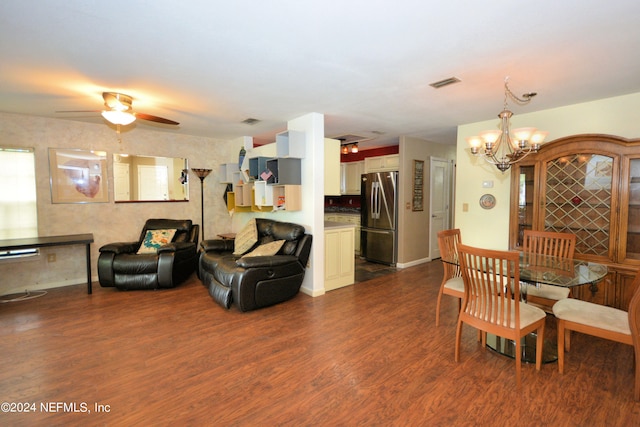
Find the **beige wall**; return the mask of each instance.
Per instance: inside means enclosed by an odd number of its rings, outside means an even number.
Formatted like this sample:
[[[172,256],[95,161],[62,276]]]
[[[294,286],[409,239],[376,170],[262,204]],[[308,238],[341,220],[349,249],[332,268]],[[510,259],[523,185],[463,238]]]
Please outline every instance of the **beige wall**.
[[[468,244],[487,248],[508,249],[508,234],[510,195],[510,170],[503,174],[495,167],[478,158],[471,155],[465,138],[475,135],[484,130],[497,128],[498,118],[486,121],[458,126],[455,216],[455,226],[461,229],[463,241]],[[549,132],[547,141],[575,134],[594,133],[615,135],[630,138],[640,138],[640,121],[637,114],[640,109],[640,93],[627,95],[525,114],[520,114],[517,107],[513,107],[514,116],[512,120],[512,127],[532,126]],[[480,197],[486,193],[493,194],[496,198],[496,206],[490,210],[483,210],[479,204]],[[484,180],[493,182],[493,188],[481,188]],[[468,211],[463,212],[463,204],[468,204]]]
[[[97,280],[96,265],[99,247],[109,242],[137,240],[146,218],[190,218],[196,223],[201,223],[200,197],[201,185],[199,179],[190,172],[189,202],[131,203],[113,203],[113,153],[126,153],[142,155],[187,158],[190,167],[214,169],[212,174],[205,179],[204,188],[206,238],[213,238],[218,233],[229,232],[233,226],[222,199],[225,185],[219,183],[218,174],[219,164],[236,161],[242,141],[225,141],[182,135],[179,130],[174,133],[158,132],[142,124],[123,134],[121,143],[114,129],[104,124],[92,124],[59,119],[50,119],[14,114],[0,113],[0,145],[35,148],[39,234],[44,236],[83,233],[93,233],[95,242],[92,246],[92,261],[93,279]],[[108,159],[109,203],[51,204],[48,153],[48,147],[106,151]],[[36,260],[0,264],[0,294],[28,289],[46,288],[86,282],[84,245],[43,249],[43,256]],[[47,263],[47,253],[56,253],[56,263]]]
[[[453,145],[438,144],[412,137],[400,137],[400,188],[398,196],[398,215],[399,219],[398,242],[398,266],[406,267],[430,260],[429,209],[429,166],[431,157],[440,158],[455,161],[457,148]],[[423,160],[425,164],[425,179],[424,210],[415,212],[411,210],[412,196],[412,181],[413,160]]]

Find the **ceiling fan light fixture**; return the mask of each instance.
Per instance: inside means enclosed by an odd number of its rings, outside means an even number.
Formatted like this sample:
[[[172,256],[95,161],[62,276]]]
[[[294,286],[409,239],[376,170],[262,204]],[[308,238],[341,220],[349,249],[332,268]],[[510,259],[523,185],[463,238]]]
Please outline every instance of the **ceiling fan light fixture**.
[[[134,122],[136,118],[134,114],[125,111],[111,110],[103,110],[101,114],[106,120],[115,125],[128,125]]]

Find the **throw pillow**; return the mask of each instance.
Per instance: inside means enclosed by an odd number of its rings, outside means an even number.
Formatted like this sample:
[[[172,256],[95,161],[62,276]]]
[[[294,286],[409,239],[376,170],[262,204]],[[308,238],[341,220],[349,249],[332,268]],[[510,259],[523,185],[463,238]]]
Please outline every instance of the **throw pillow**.
[[[253,247],[257,243],[258,239],[258,235],[255,217],[249,221],[241,231],[236,234],[234,245],[234,255],[243,255]]]
[[[140,254],[150,254],[157,253],[158,248],[167,244],[171,242],[176,232],[176,229],[159,229],[155,230],[147,230],[144,238],[137,253]]]
[[[271,256],[276,255],[285,242],[285,240],[274,241],[266,244],[261,245],[252,251],[244,255],[242,258],[248,257],[265,256]]]

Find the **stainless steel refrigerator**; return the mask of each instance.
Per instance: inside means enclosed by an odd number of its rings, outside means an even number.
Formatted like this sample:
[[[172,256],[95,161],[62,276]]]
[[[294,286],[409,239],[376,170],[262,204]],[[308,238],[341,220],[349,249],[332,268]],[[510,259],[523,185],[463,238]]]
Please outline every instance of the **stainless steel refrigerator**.
[[[363,257],[369,261],[395,266],[397,261],[397,197],[398,171],[390,172],[375,172],[361,175],[361,247]]]

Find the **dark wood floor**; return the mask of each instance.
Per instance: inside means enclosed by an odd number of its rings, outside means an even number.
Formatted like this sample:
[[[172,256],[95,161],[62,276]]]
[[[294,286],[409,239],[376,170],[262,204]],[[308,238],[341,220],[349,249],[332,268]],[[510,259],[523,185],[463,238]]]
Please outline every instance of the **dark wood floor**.
[[[0,413],[0,424],[16,426],[53,425],[97,425],[344,426],[507,425],[530,426],[619,426],[640,425],[640,404],[633,401],[632,347],[576,334],[566,361],[565,375],[558,374],[556,364],[544,365],[540,373],[531,365],[523,366],[522,388],[516,390],[514,361],[479,347],[474,329],[464,328],[460,363],[453,360],[456,312],[456,301],[445,296],[441,327],[435,328],[435,302],[442,271],[439,260],[311,298],[301,293],[289,302],[253,312],[227,311],[216,305],[195,277],[174,290],[125,292],[95,287],[93,295],[87,295],[83,285],[53,289],[44,297],[22,302],[0,304],[0,336],[2,364],[0,370],[0,401],[37,405],[32,413]],[[75,403],[77,411],[86,408],[92,412],[45,412],[41,404],[62,411]],[[555,341],[554,320],[548,320],[547,336]],[[94,405],[101,405],[105,412],[97,413]]]

